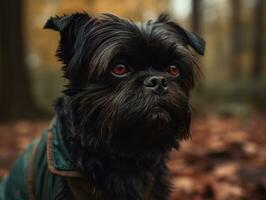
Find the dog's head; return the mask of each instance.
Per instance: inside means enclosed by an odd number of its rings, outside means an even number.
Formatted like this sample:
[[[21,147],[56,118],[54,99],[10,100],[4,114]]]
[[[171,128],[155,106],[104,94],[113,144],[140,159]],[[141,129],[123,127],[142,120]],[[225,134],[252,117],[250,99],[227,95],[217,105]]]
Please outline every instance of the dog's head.
[[[60,32],[61,38],[57,55],[64,64],[64,76],[70,81],[64,92],[70,108],[75,130],[72,134],[83,147],[90,146],[100,146],[111,147],[112,152],[123,155],[142,153],[147,151],[164,149],[174,147],[179,139],[188,138],[191,118],[189,102],[189,93],[194,84],[195,77],[199,71],[191,47],[199,54],[204,55],[205,43],[203,39],[170,21],[167,15],[162,15],[156,20],[143,23],[136,23],[108,14],[104,14],[98,17],[92,17],[84,13],[79,13],[71,15],[50,18],[44,27]]]

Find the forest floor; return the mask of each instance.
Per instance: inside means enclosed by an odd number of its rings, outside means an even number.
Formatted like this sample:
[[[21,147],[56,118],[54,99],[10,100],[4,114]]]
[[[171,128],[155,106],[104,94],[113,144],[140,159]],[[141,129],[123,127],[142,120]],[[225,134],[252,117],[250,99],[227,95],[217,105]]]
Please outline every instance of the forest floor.
[[[215,116],[197,118],[193,120],[192,131],[192,138],[181,143],[180,150],[171,152],[169,167],[171,171],[173,186],[173,191],[171,200],[239,200],[262,200],[266,198],[266,116],[255,115],[248,119],[240,119],[233,117],[224,118]],[[0,177],[6,175],[18,154],[23,151],[30,142],[41,134],[43,129],[48,126],[49,122],[43,121],[30,122],[28,121],[20,121],[0,124]]]

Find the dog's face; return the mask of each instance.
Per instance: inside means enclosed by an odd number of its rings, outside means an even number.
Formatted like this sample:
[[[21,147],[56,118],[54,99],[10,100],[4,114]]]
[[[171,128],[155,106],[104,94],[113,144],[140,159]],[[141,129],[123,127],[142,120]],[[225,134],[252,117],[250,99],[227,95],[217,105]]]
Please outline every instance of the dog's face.
[[[74,123],[79,136],[80,144],[84,146],[95,146],[104,144],[118,154],[131,154],[142,153],[146,151],[157,150],[174,147],[178,139],[188,138],[189,134],[190,121],[189,92],[194,85],[194,78],[198,71],[194,56],[188,46],[192,47],[200,54],[204,54],[204,40],[170,21],[166,15],[162,15],[156,20],[138,24],[110,15],[105,15],[95,18],[80,13],[75,15],[51,18],[44,27],[59,31],[61,35],[61,39],[58,52],[58,56],[65,64],[64,68],[65,76],[70,81],[65,93],[69,100]]]

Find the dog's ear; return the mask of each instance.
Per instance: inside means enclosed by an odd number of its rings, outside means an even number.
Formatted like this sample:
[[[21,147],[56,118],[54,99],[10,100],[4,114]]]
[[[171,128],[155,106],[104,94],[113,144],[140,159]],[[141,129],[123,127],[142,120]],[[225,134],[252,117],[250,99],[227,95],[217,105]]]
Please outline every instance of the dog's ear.
[[[72,66],[71,62],[75,59],[75,54],[79,53],[78,52],[78,49],[80,45],[78,44],[78,40],[82,40],[82,37],[78,37],[78,34],[85,30],[81,29],[87,24],[91,22],[91,17],[86,13],[75,13],[75,14],[59,16],[51,17],[46,23],[44,27],[44,29],[49,29],[57,31],[60,33],[60,39],[59,46],[57,50],[57,54],[58,58],[66,65],[62,68],[65,72],[65,77],[69,79],[71,73],[72,74],[77,70],[75,66]]]
[[[51,29],[59,32],[62,34],[66,32],[70,33],[69,37],[75,36],[76,31],[91,18],[87,13],[75,13],[75,14],[59,16],[52,17],[49,19],[47,21],[44,26],[44,29]]]
[[[82,26],[91,18],[88,14],[84,13],[74,13],[76,14],[52,17],[47,21],[44,27],[44,29],[51,29],[59,32],[61,37],[59,46],[58,53],[59,58],[63,60],[64,62],[68,62],[71,57],[72,55],[73,57],[73,50],[76,39],[78,34],[81,29]]]
[[[182,35],[188,45],[190,45],[195,51],[201,55],[204,55],[206,42],[205,41],[203,38],[197,35],[196,34],[186,30],[180,26],[173,22],[169,20],[169,15],[165,13],[164,13],[160,15],[156,21],[156,22],[168,24],[171,28],[179,34]]]

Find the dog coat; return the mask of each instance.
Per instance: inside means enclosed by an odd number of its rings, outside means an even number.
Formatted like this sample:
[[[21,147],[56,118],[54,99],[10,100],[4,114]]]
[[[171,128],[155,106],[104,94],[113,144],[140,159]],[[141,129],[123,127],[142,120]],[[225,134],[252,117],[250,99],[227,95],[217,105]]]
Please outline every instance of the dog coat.
[[[91,187],[85,177],[84,178],[71,161],[70,156],[64,144],[60,131],[60,125],[56,119],[55,119],[50,128],[44,131],[44,133],[41,138],[37,139],[19,156],[10,172],[9,176],[5,177],[3,181],[0,184],[0,200],[42,200],[52,200],[59,199],[63,195],[65,182],[67,182],[76,200],[77,199],[84,199],[93,200],[97,199],[94,194],[93,187]]]

